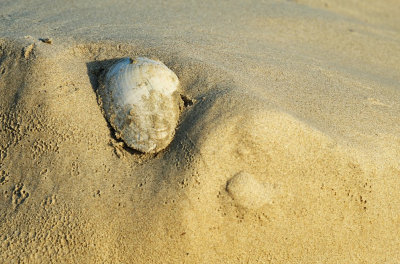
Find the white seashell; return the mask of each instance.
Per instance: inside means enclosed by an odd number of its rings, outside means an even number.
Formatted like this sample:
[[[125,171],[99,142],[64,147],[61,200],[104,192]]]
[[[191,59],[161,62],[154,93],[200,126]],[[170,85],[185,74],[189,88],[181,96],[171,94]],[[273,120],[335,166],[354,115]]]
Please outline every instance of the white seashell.
[[[99,92],[105,114],[107,119],[116,132],[117,137],[121,138],[128,146],[139,151],[149,153],[155,153],[167,147],[173,139],[179,116],[179,80],[175,73],[161,62],[142,57],[139,57],[134,60],[127,58],[122,59],[112,66],[105,77],[104,84],[100,87]]]

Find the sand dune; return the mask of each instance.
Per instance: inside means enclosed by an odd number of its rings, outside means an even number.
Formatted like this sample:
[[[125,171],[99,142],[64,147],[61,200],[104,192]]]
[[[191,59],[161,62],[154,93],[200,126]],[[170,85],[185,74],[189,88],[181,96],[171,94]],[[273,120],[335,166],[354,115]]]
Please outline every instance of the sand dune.
[[[0,18],[0,262],[44,263],[400,263],[400,196],[398,192],[400,184],[400,61],[400,7],[397,1],[270,1],[168,1],[28,1],[3,1]],[[104,74],[118,58],[144,56],[162,61],[178,75],[185,101],[173,142],[159,154],[142,154],[127,147],[115,136],[98,103],[97,89]]]

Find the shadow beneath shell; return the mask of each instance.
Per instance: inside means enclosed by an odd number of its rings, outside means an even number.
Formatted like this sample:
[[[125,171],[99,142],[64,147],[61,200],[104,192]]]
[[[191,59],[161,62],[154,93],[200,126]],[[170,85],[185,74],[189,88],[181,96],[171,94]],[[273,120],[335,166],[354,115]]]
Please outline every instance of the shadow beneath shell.
[[[115,59],[114,59],[94,61],[86,63],[87,71],[93,91],[96,92],[96,93],[98,97],[97,91],[104,76],[104,73],[114,64],[119,60],[122,58],[117,58]]]

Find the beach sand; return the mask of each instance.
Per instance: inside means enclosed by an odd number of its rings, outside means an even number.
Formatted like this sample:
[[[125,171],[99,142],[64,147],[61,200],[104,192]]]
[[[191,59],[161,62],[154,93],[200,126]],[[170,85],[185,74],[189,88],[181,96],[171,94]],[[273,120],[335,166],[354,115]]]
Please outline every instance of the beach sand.
[[[12,1],[4,0],[0,9],[0,261],[6,263],[400,263],[400,2],[396,0],[372,1],[323,0],[263,1],[82,1]],[[118,139],[104,117],[96,92],[103,75],[118,58],[144,56],[160,60],[176,73],[180,80],[185,102],[173,142],[159,154],[143,154],[128,148]]]

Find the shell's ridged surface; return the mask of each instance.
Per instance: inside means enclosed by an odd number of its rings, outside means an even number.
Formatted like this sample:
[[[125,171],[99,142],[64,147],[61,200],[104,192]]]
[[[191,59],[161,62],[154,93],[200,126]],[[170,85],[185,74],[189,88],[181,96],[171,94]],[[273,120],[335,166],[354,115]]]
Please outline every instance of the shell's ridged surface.
[[[173,139],[179,116],[179,92],[178,94],[179,81],[175,73],[161,62],[139,57],[132,61],[130,58],[125,58],[118,61],[106,74],[104,83],[99,92],[106,117],[116,132],[117,137],[119,137],[131,148],[147,153],[154,153],[166,148]]]

